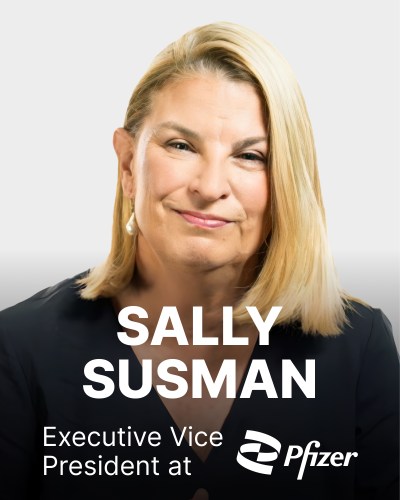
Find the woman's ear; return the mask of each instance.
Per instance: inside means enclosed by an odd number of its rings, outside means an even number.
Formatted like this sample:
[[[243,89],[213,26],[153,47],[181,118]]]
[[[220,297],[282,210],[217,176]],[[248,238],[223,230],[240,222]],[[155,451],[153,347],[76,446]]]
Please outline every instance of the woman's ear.
[[[133,199],[135,190],[134,175],[134,166],[133,162],[134,158],[134,140],[130,134],[123,128],[119,128],[114,132],[113,141],[114,148],[118,158],[120,173],[121,185],[123,190],[124,196]]]

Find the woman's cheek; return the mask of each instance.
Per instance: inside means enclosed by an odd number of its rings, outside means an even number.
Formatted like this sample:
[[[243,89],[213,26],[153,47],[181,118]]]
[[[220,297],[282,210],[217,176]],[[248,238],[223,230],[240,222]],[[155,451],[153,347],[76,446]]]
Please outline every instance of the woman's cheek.
[[[259,214],[261,211],[263,214],[267,206],[268,198],[268,182],[266,172],[245,172],[238,176],[232,181],[233,183],[232,189],[238,199],[247,213]]]

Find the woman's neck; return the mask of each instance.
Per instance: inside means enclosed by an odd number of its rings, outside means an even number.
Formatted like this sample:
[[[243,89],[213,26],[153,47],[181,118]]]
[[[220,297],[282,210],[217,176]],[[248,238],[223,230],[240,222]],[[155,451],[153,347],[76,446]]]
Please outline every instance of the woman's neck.
[[[220,336],[223,310],[223,306],[234,306],[238,302],[250,285],[250,274],[244,266],[240,269],[234,266],[225,266],[221,268],[204,270],[176,265],[150,265],[138,256],[133,283],[119,294],[116,299],[118,309],[131,305],[141,306],[148,312],[147,328],[154,331],[163,307],[168,306],[176,307],[185,332],[190,337],[193,327],[193,307],[200,305],[203,309],[203,328],[204,336]],[[250,267],[254,269],[254,264]]]

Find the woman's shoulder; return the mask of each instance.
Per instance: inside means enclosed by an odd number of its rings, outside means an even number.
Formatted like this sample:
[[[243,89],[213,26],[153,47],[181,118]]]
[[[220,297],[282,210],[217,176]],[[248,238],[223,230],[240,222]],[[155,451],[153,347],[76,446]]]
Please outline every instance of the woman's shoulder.
[[[346,320],[340,333],[336,335],[312,335],[302,332],[301,327],[292,325],[277,327],[274,342],[282,343],[285,350],[291,350],[297,353],[304,353],[304,355],[319,358],[329,357],[333,360],[340,360],[351,363],[355,369],[362,366],[370,353],[377,355],[385,353],[391,359],[397,360],[397,349],[390,321],[381,310],[358,301],[352,300],[347,303],[346,312]],[[277,335],[279,331],[285,335]]]
[[[30,313],[36,310],[47,309],[52,309],[56,304],[64,302],[66,298],[73,298],[79,290],[75,282],[86,273],[80,273],[75,276],[67,278],[55,284],[37,292],[32,296],[12,306],[0,311],[0,318],[4,320],[21,317],[26,312]]]
[[[397,377],[399,367],[397,346],[395,342],[391,323],[382,310],[356,301],[350,301],[346,315],[347,321],[340,334],[335,337],[328,337],[327,340],[334,359],[340,359],[343,365],[352,366],[355,372],[364,373],[367,378],[378,372],[380,377],[385,371],[392,377]]]
[[[343,334],[349,341],[353,341],[365,345],[371,341],[371,338],[376,336],[388,340],[394,344],[394,337],[391,322],[381,309],[373,307],[363,303],[353,300],[349,302],[346,313],[346,322],[343,328]]]
[[[83,300],[79,294],[79,286],[76,281],[85,275],[85,271],[38,292],[32,296],[13,306],[7,308],[0,312],[0,336],[9,336],[22,342],[25,340],[45,336],[47,332],[59,328],[61,324],[66,324],[83,317],[87,317],[96,306],[94,302]]]

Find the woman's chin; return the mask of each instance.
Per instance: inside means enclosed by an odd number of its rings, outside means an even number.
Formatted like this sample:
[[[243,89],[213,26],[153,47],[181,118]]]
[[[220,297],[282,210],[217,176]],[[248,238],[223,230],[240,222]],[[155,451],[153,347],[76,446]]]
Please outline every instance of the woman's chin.
[[[229,264],[229,260],[228,262],[227,259],[217,258],[206,254],[199,254],[187,256],[180,259],[176,263],[178,266],[179,264],[183,267],[198,271],[204,270],[206,272],[223,267]]]
[[[188,268],[197,271],[201,270],[208,271],[226,266],[232,264],[233,260],[233,256],[229,253],[220,249],[189,248],[189,249],[180,251],[179,254],[172,258],[176,267],[180,265],[184,268]]]

